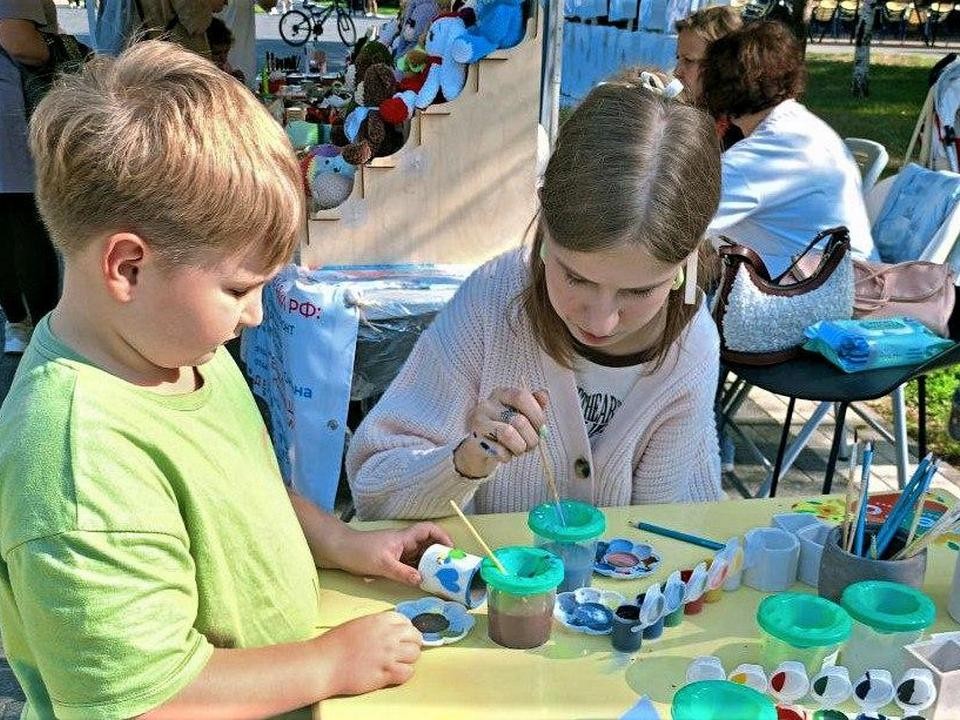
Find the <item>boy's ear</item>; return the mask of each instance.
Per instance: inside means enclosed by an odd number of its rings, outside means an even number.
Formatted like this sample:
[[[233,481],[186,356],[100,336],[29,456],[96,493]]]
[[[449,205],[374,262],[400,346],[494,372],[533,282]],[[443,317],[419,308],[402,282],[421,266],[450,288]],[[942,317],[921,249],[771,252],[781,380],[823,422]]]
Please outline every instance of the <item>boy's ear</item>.
[[[137,290],[144,262],[148,255],[149,251],[145,243],[138,235],[130,233],[116,233],[106,239],[102,255],[102,271],[109,294],[117,301],[126,303],[133,299]]]

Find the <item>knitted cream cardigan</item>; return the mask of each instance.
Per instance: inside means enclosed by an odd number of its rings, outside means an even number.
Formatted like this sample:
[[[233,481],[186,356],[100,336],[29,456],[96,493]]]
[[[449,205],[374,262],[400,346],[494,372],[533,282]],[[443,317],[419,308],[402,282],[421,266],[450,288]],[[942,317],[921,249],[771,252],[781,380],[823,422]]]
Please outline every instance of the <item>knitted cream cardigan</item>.
[[[484,480],[464,479],[455,470],[451,452],[466,435],[466,415],[497,386],[520,386],[524,376],[533,388],[549,390],[547,449],[563,496],[590,500],[599,506],[716,500],[721,498],[719,457],[713,409],[717,381],[719,344],[716,328],[705,308],[701,307],[658,371],[641,376],[592,450],[581,413],[574,375],[539,350],[525,315],[513,301],[525,282],[528,254],[518,249],[499,256],[475,271],[418,341],[396,379],[353,436],[345,464],[358,514],[363,519],[392,518],[418,519],[450,515],[449,499],[477,513],[525,511],[548,498],[539,453],[533,451],[502,465]]]

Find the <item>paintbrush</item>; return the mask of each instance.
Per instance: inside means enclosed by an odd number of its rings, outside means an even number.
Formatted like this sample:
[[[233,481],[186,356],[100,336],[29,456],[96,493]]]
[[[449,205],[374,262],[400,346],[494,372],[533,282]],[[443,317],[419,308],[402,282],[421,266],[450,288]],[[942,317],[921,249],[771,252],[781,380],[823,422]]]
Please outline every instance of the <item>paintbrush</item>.
[[[507,571],[493,552],[464,514],[458,505],[453,500],[449,500],[450,504],[454,511],[458,515],[474,538],[480,545],[491,561],[502,574],[507,575]]]
[[[934,476],[938,470],[940,464],[939,460],[935,460],[927,471],[927,475],[919,492],[915,507],[912,509],[913,515],[906,541],[904,545],[905,547],[911,544],[915,537],[923,512],[926,492]]]
[[[547,438],[547,425],[545,424],[538,430],[539,438],[537,443],[544,472],[544,476],[549,490],[553,497],[556,509],[558,520],[561,526],[565,526],[565,521],[555,475],[553,471],[552,465],[549,460],[543,440]],[[521,381],[523,388],[529,392],[532,392],[525,376],[521,376]]]
[[[902,559],[912,557],[922,551],[941,535],[952,531],[960,521],[960,504],[944,513],[920,538],[915,538],[913,542],[899,551],[892,559]]]

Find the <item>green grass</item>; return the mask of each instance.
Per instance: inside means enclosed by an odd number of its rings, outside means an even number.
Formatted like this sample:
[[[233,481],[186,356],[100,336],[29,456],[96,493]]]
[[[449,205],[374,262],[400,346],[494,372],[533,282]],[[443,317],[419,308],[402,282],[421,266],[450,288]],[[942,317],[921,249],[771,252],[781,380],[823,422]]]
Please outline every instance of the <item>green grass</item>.
[[[886,54],[872,54],[870,72],[870,96],[862,100],[854,99],[850,92],[852,69],[852,54],[845,56],[818,55],[813,52],[808,55],[807,63],[809,75],[808,89],[804,102],[814,112],[825,120],[843,137],[863,137],[881,142],[891,155],[888,172],[896,172],[900,167],[927,90],[927,73],[939,58],[923,56],[901,56]],[[952,397],[960,382],[960,369],[935,372],[927,380],[927,424],[929,448],[951,464],[960,463],[960,443],[953,441],[946,432]],[[915,381],[907,387],[908,425],[910,434],[916,438],[917,404],[917,389]],[[889,418],[889,402],[878,403],[873,407]]]
[[[860,137],[874,140],[884,145],[890,155],[889,173],[899,170],[927,90],[927,74],[938,58],[923,56],[901,56],[872,52],[870,72],[870,96],[864,99],[855,99],[850,92],[852,73],[852,54],[839,56],[819,55],[812,51],[807,55],[808,87],[804,102],[812,111],[827,121],[841,137]]]

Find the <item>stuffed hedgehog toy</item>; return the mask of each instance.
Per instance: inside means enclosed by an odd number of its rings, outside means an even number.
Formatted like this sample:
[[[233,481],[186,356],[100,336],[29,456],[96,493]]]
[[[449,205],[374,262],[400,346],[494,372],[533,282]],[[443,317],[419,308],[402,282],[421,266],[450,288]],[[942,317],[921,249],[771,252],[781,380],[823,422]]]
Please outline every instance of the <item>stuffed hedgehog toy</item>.
[[[338,147],[330,144],[322,144],[312,149],[301,161],[301,166],[306,194],[312,197],[319,209],[328,209],[339,206],[349,197],[353,188],[355,173],[355,167],[344,160]]]
[[[513,47],[522,40],[524,33],[524,24],[522,0],[476,0],[476,6],[472,8],[468,6],[461,10],[469,27],[465,35],[454,42],[453,55],[456,61],[464,63],[474,63],[485,57],[495,50]],[[471,23],[471,15],[476,21]]]

